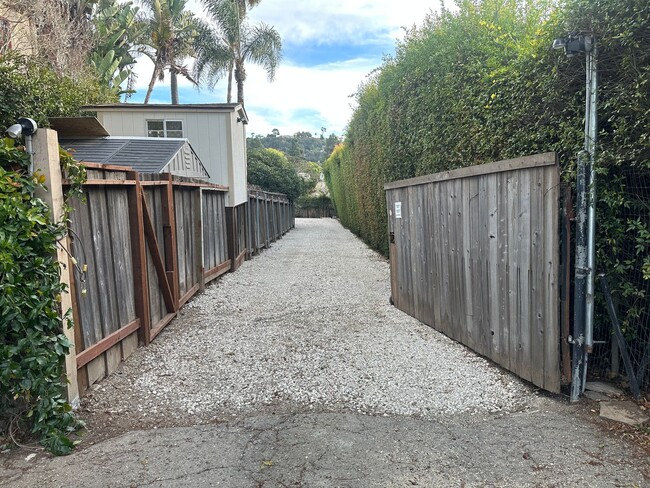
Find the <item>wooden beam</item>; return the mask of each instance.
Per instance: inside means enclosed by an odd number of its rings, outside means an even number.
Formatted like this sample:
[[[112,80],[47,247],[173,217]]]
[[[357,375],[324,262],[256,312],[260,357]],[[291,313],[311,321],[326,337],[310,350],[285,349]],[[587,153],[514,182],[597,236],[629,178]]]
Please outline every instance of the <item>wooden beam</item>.
[[[205,190],[209,190],[219,192],[229,192],[229,187],[227,186],[208,183],[188,182],[173,180],[173,186],[186,187],[197,187],[201,188]],[[141,182],[143,186],[166,186],[169,184],[169,180],[165,180],[153,181],[145,181]]]
[[[478,176],[495,173],[544,166],[548,166],[557,164],[557,157],[555,152],[551,152],[541,154],[472,166],[444,172],[391,182],[384,185],[384,189],[388,190],[424,184],[463,178],[473,176]]]
[[[90,162],[82,161],[81,163],[84,167],[92,169],[107,170],[111,171],[132,172],[133,168],[129,166],[113,165],[101,163]]]
[[[178,265],[176,234],[176,221],[174,199],[174,191],[172,181],[172,175],[168,173],[160,176],[167,182],[167,188],[162,193],[162,205],[163,227],[164,246],[165,258],[165,269],[173,295],[175,305],[172,309],[168,308],[168,312],[177,311],[179,308],[179,288]]]
[[[246,259],[246,250],[244,250],[237,256],[236,261],[236,269],[240,267]]]
[[[176,309],[174,296],[168,280],[167,273],[165,269],[165,265],[160,254],[160,249],[155,232],[146,200],[142,193],[142,202],[144,226],[144,235],[151,254],[158,279],[165,303],[168,311],[175,311]]]
[[[207,282],[212,280],[230,270],[231,266],[231,262],[232,261],[228,260],[213,268],[209,270],[204,273],[205,281]]]
[[[93,186],[100,185],[98,186],[120,185],[120,186],[127,185],[135,185],[137,181],[131,180],[115,180],[93,179],[89,179],[84,182],[84,186]],[[70,179],[63,179],[63,186],[70,186],[71,184]]]
[[[180,307],[181,307],[195,294],[200,290],[200,284],[196,284],[193,286],[180,298],[179,303]]]
[[[226,207],[226,220],[227,238],[227,242],[228,256],[231,262],[230,272],[233,272],[237,270],[236,263],[236,244],[237,240],[236,231],[236,215],[234,207]]]
[[[162,331],[176,316],[176,312],[170,313],[160,320],[151,331],[151,340],[153,341]]]
[[[140,320],[136,318],[136,320],[123,327],[104,338],[92,346],[83,351],[76,356],[77,366],[78,369],[84,366],[133,333],[137,331],[140,327]]]
[[[34,156],[34,172],[39,172],[45,179],[47,188],[37,188],[34,194],[45,202],[50,210],[50,218],[56,225],[63,220],[65,205],[62,182],[63,176],[61,170],[58,139],[57,133],[50,129],[41,129],[33,136]],[[67,289],[61,293],[62,331],[71,344],[68,352],[65,356],[65,372],[67,379],[66,394],[68,402],[75,408],[79,406],[79,392],[78,388],[75,343],[75,332],[73,328],[68,328],[63,316],[73,307],[70,289],[70,266],[66,265],[70,257],[63,248],[69,246],[67,237],[56,248],[54,256],[60,265],[60,281]]]
[[[151,327],[150,308],[148,288],[147,262],[144,232],[144,224],[143,207],[144,195],[136,172],[131,172],[126,176],[133,179],[137,182],[136,186],[128,190],[129,212],[129,223],[132,254],[132,258],[134,282],[134,294],[136,315],[140,319],[142,326],[139,330],[139,341],[146,346],[150,343],[150,331]]]
[[[196,274],[198,281],[199,289],[201,292],[205,290],[204,269],[204,261],[205,263],[203,244],[203,223],[204,219],[203,210],[203,202],[202,189],[200,187],[194,191],[194,207],[198,210],[195,215],[192,216],[194,225],[193,232],[195,260]]]

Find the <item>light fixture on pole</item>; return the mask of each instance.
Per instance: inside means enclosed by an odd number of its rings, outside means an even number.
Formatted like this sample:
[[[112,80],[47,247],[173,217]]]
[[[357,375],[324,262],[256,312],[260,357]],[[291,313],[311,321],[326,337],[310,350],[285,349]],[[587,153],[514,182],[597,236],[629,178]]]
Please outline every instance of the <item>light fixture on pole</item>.
[[[25,140],[25,147],[30,159],[29,175],[33,174],[34,157],[32,143],[32,136],[37,132],[38,128],[37,124],[32,118],[22,117],[18,119],[17,123],[12,125],[6,131],[7,136],[13,139],[16,139],[23,136]]]
[[[596,186],[596,174],[595,170],[597,131],[597,103],[598,91],[597,68],[597,53],[595,36],[589,35],[570,35],[566,38],[554,39],[553,49],[563,49],[568,58],[580,53],[586,53],[586,88],[584,148],[578,156],[578,169],[576,223],[575,291],[574,308],[574,326],[572,339],[573,351],[571,401],[576,401],[584,391],[586,380],[588,354],[592,353],[593,341],[595,271]],[[588,172],[585,166],[588,159]]]

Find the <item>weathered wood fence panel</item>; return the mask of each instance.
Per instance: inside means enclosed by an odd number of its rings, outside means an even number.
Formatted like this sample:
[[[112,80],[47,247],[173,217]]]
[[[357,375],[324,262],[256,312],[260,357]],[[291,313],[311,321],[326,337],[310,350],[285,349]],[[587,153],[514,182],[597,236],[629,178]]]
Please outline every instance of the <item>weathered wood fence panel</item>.
[[[72,284],[78,376],[80,391],[115,371],[121,361],[130,355],[140,343],[148,345],[176,315],[179,309],[210,280],[240,265],[248,255],[252,207],[247,203],[231,209],[225,207],[226,188],[187,178],[173,177],[168,174],[141,174],[123,167],[86,163],[89,178],[84,188],[86,202],[74,201],[70,224],[71,254],[77,258]],[[261,239],[278,238],[292,226],[292,207],[287,197],[260,192],[255,222],[261,225],[254,230]]]
[[[83,389],[115,370],[123,358],[128,356],[137,348],[138,340],[136,332],[140,324],[135,310],[134,287],[134,273],[131,255],[130,222],[128,218],[129,195],[127,185],[116,184],[107,186],[87,185],[84,193],[87,204],[76,199],[72,201],[73,217],[70,224],[72,254],[78,257],[78,265],[74,267],[73,292],[73,312],[75,323],[84,325],[76,328],[77,367],[79,368],[78,380]],[[121,182],[126,180],[126,172],[88,169],[88,180],[114,180]]]
[[[397,307],[538,386],[555,393],[560,390],[559,256],[559,174],[555,154],[550,153],[472,167],[386,184],[389,219],[392,299]]]
[[[247,208],[248,232],[248,247],[249,256],[255,255],[275,241],[295,226],[294,206],[285,195],[281,194],[253,190],[249,192],[249,200]]]
[[[228,252],[228,239],[226,223],[225,191],[204,189],[202,193],[203,202],[202,207],[204,271],[206,281],[210,281],[230,270],[231,264]]]

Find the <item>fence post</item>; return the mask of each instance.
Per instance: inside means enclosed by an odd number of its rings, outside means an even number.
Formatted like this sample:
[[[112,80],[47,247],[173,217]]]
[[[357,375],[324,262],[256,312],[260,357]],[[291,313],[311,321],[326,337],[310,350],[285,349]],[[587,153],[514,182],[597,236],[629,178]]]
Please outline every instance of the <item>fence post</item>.
[[[176,236],[176,223],[173,182],[173,178],[172,174],[168,173],[161,178],[167,183],[162,193],[163,233],[164,240],[165,266],[167,277],[171,284],[175,311],[179,310],[179,287],[178,264]]]
[[[236,227],[236,213],[234,207],[226,207],[226,218],[227,240],[227,245],[229,258],[231,262],[231,267],[230,271],[232,272],[236,271],[236,251],[237,247],[236,242],[237,242]]]
[[[34,194],[49,206],[51,213],[51,217],[54,222],[60,222],[63,215],[64,201],[59,153],[58,135],[55,131],[48,129],[41,129],[33,136],[34,164],[34,171],[44,175],[48,191],[40,188]],[[65,358],[65,367],[68,384],[66,389],[67,401],[76,409],[79,405],[79,393],[77,379],[77,371],[76,350],[74,330],[63,324],[63,332],[71,344],[70,350]],[[63,314],[72,309],[72,302],[69,257],[64,248],[69,250],[69,240],[67,236],[60,241],[61,246],[57,246],[56,257],[60,265],[60,282],[66,285],[67,291],[61,296],[61,310]]]
[[[199,188],[195,195],[195,208],[198,208],[198,216],[195,221],[194,231],[195,249],[197,264],[196,262],[199,284],[199,291],[202,292],[205,290],[205,260],[203,244],[203,221],[204,217],[203,212],[203,192],[202,188]]]
[[[142,200],[144,196],[138,172],[132,171],[127,173],[127,179],[135,181],[135,185],[128,190],[129,205],[130,237],[131,240],[134,281],[134,294],[136,314],[140,320],[140,327],[138,331],[139,341],[145,346],[150,343],[150,334],[151,328],[147,264],[146,246],[144,234],[143,209]]]

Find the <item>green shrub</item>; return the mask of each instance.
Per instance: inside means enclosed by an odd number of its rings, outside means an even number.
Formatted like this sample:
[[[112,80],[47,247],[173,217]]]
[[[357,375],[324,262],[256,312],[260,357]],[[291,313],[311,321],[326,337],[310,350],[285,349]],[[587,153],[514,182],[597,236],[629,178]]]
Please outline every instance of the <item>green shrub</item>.
[[[38,60],[10,53],[0,56],[0,130],[4,131],[7,127],[15,123],[19,117],[31,117],[42,127],[48,126],[47,118],[57,116],[76,116],[80,114],[81,107],[88,104],[118,102],[117,96],[106,87],[102,87],[95,78],[89,76],[83,79],[75,79],[57,74]]]
[[[42,177],[28,177],[26,171],[30,160],[25,152],[14,147],[10,140],[0,140],[0,338],[0,410],[9,429],[28,429],[40,439],[41,443],[55,454],[65,454],[73,448],[73,442],[67,437],[69,432],[80,427],[63,395],[66,382],[64,363],[70,344],[63,332],[63,326],[72,326],[67,312],[61,321],[60,298],[65,289],[60,282],[60,269],[56,257],[57,240],[65,233],[65,226],[50,224],[50,211],[43,201],[33,196],[34,190],[42,184]]]
[[[296,170],[289,162],[286,156],[280,151],[273,149],[253,149],[248,152],[248,183],[256,185],[267,191],[286,194],[288,198],[292,201],[299,197],[303,190],[303,180],[297,174]]]

